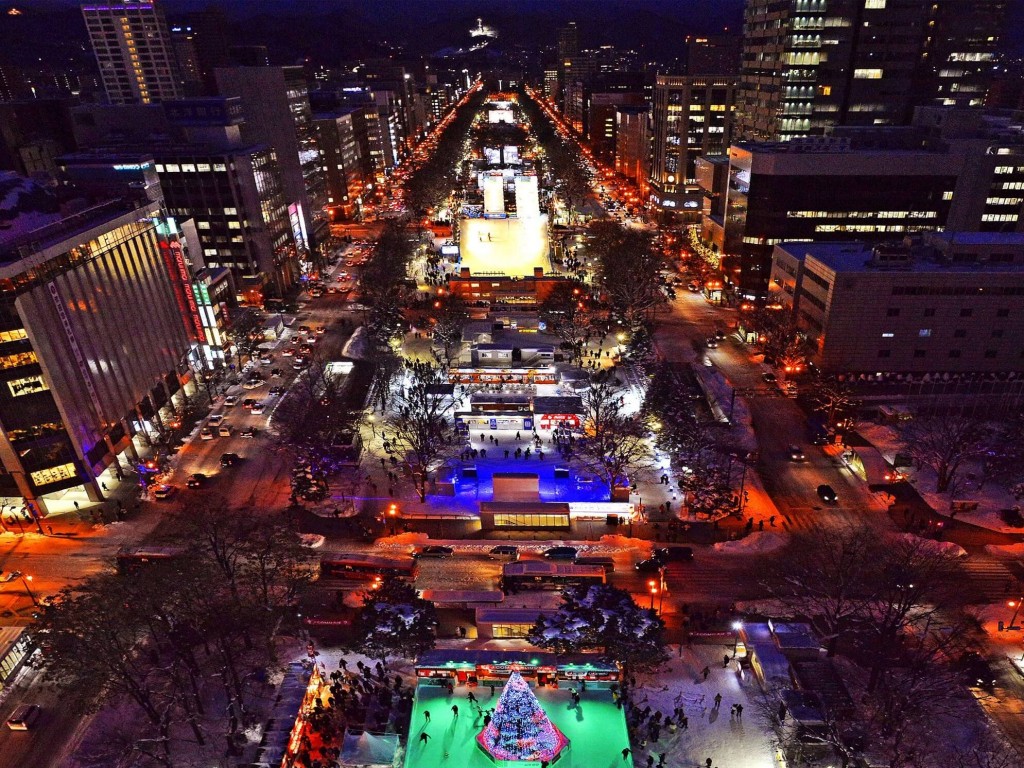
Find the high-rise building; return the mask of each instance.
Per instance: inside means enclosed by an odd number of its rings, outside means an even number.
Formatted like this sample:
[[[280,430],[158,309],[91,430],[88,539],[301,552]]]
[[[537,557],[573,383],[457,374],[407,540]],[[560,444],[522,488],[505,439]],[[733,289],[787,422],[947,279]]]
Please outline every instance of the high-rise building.
[[[104,3],[83,5],[82,11],[108,99],[113,104],[140,103],[146,104],[178,98],[182,95],[181,84],[169,29],[163,13],[155,0],[108,0]]]
[[[640,190],[641,198],[646,199],[649,188],[650,146],[650,108],[646,106],[627,106],[623,105],[616,108],[615,163],[616,172],[635,182]]]
[[[710,191],[724,198],[724,214],[702,218],[702,239],[723,255],[727,277],[738,278],[738,290],[743,296],[762,297],[767,293],[772,247],[779,242],[847,240],[852,237],[877,242],[935,229],[965,232],[1020,232],[1024,213],[1024,130],[1008,118],[985,117],[977,109],[919,108],[915,126],[895,128],[837,128],[831,137],[795,139],[784,143],[739,142],[729,148],[729,167],[719,190]]]
[[[182,90],[185,95],[192,96],[200,96],[203,92],[203,84],[198,51],[196,43],[197,37],[195,32],[191,26],[183,25],[171,26],[170,37],[177,65],[177,70],[182,79]]]
[[[695,221],[700,210],[702,196],[697,183],[696,162],[699,157],[727,154],[732,134],[736,80],[735,76],[676,76],[658,75],[655,82],[652,118],[653,143],[652,147],[651,200],[658,207],[667,212],[686,214]]]
[[[295,241],[299,248],[301,260],[309,260],[315,249],[327,241],[326,185],[322,159],[317,143],[305,75],[302,67],[247,66],[218,69],[215,74],[221,96],[241,96],[245,119],[242,128],[242,138],[247,143],[268,145],[274,149],[281,171],[285,198],[299,205]]]
[[[703,37],[687,37],[686,42],[686,73],[690,75],[734,75],[739,74],[742,51],[742,37],[738,35],[719,35]]]
[[[327,203],[333,218],[348,218],[359,215],[363,202],[362,195],[367,179],[372,180],[373,176],[363,177],[360,146],[356,131],[356,107],[340,111],[315,114],[313,119],[324,160],[327,182]]]
[[[835,125],[908,125],[915,106],[930,105],[977,106],[983,104],[1006,5],[1003,0],[766,0],[746,0],[741,85],[738,97],[738,135],[746,139],[771,141],[823,134]]]
[[[99,478],[106,469],[121,473],[116,457],[126,452],[130,460],[139,460],[132,437],[158,425],[161,409],[177,400],[189,381],[199,333],[187,282],[182,280],[178,264],[183,248],[176,229],[157,203],[119,199],[64,216],[55,210],[2,211],[13,226],[0,231],[0,496],[24,498],[35,517],[46,515],[52,494],[80,486],[95,502],[103,499]],[[26,200],[40,200],[39,193],[12,197],[23,207]]]

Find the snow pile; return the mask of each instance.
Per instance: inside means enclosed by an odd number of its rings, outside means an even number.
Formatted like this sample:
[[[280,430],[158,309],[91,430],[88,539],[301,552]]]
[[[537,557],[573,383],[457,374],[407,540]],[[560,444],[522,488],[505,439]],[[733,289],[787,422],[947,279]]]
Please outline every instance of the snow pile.
[[[325,542],[325,537],[317,534],[300,534],[299,537],[301,545],[310,548],[320,548]]]
[[[966,557],[968,553],[963,547],[952,542],[938,541],[921,537],[908,533],[896,534],[896,538],[921,547],[923,550],[930,551],[940,554],[947,554],[959,558]]]
[[[643,553],[645,557],[649,557],[653,547],[652,542],[645,540],[622,535],[608,534],[600,537],[599,544],[603,547],[607,547],[613,550],[638,550]]]
[[[724,554],[754,554],[771,552],[780,548],[788,542],[788,536],[770,531],[760,531],[752,533],[741,539],[713,544],[714,551]]]
[[[1024,543],[1018,543],[1009,545],[986,545],[983,550],[988,554],[995,557],[1016,558],[1024,557]]]
[[[377,547],[387,549],[399,549],[404,550],[410,547],[424,546],[429,543],[429,537],[427,533],[413,532],[404,532],[396,535],[384,537],[378,540],[376,544]]]
[[[343,357],[359,360],[366,358],[369,351],[369,346],[367,333],[364,326],[359,326],[346,343],[342,351]]]

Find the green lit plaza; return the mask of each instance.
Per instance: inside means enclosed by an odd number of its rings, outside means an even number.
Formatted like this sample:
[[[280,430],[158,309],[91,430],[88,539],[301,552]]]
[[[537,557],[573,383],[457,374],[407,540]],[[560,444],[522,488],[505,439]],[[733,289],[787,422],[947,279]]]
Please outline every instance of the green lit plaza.
[[[518,672],[555,730],[566,738],[566,745],[544,762],[549,765],[567,768],[619,765],[632,767],[631,755],[624,760],[621,751],[629,745],[624,714],[616,705],[612,689],[619,677],[618,666],[593,659],[560,657],[555,654],[495,651],[437,651],[427,652],[416,664],[417,682],[404,763],[405,768],[438,768],[451,765],[461,768],[488,768],[495,765],[540,768],[544,756],[514,760],[491,759],[477,738],[485,728],[485,714],[497,707],[511,674]],[[579,704],[574,703],[572,693],[579,692]],[[469,698],[470,693],[477,699],[477,706]],[[458,707],[457,717],[452,707]]]

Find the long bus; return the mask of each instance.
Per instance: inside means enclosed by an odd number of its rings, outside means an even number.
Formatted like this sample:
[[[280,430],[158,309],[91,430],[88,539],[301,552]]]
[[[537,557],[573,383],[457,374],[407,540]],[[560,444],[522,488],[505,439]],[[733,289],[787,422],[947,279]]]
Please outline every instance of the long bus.
[[[503,568],[502,587],[507,592],[514,592],[520,590],[558,590],[573,586],[599,584],[606,584],[606,568],[601,565],[580,565],[533,560],[523,560],[506,564]]]
[[[322,555],[320,565],[320,575],[322,579],[336,579],[360,582],[373,582],[385,576],[392,576],[412,581],[415,577],[417,572],[416,560],[409,556],[384,556],[359,553],[331,553]]]
[[[187,548],[172,546],[164,547],[138,547],[120,551],[116,556],[116,568],[118,573],[123,575],[134,573],[149,565],[169,562],[185,555]]]

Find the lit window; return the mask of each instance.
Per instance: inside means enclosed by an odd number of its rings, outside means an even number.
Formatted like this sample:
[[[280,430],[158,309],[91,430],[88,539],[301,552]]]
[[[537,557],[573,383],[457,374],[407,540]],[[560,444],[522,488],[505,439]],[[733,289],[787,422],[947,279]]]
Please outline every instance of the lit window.
[[[880,68],[856,68],[854,71],[854,79],[881,79],[883,76],[883,70]]]
[[[919,332],[919,337],[930,337],[932,333],[932,329],[920,329]]]

